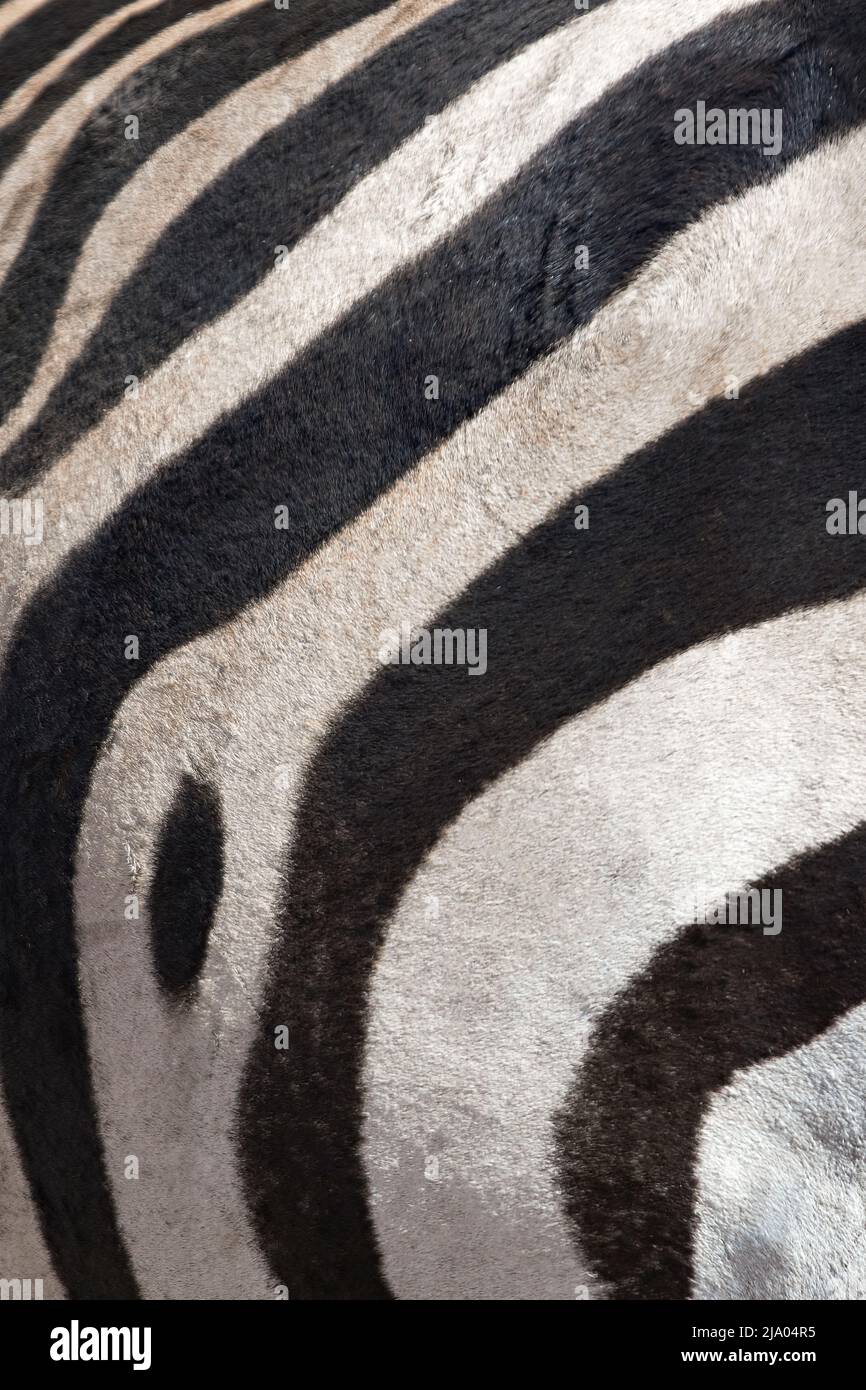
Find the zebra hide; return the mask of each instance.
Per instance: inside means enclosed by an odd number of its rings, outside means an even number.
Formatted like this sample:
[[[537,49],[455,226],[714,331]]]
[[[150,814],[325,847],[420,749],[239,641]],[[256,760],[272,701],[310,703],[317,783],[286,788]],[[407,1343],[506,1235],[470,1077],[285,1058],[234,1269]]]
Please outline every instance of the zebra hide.
[[[858,0],[4,0],[0,13],[0,1281],[38,1279],[50,1299],[845,1299],[866,1297],[866,740],[866,478],[866,11]]]

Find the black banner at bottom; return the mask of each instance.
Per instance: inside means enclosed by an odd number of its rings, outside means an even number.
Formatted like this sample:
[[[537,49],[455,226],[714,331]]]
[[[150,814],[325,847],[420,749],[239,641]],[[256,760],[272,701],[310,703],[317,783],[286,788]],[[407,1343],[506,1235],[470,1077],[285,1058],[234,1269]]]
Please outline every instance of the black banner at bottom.
[[[356,1315],[303,1302],[43,1302],[7,1301],[0,1309],[5,1356],[24,1370],[48,1371],[52,1375],[98,1375],[101,1370],[156,1375],[181,1371],[260,1372],[264,1363],[300,1370],[309,1356],[318,1372],[339,1368],[349,1345],[338,1334],[354,1325]],[[806,1365],[826,1373],[847,1367],[858,1354],[863,1316],[857,1302],[793,1302],[631,1303],[575,1301],[557,1328],[579,1338],[580,1361],[614,1371],[634,1369],[667,1371],[673,1368]],[[517,1323],[491,1337],[485,1309],[471,1326],[462,1328],[459,1362],[465,1374],[467,1349],[474,1345],[488,1367],[492,1347],[530,1350]],[[442,1344],[443,1368],[454,1370],[454,1347]],[[379,1331],[381,1313],[363,1314],[370,1332]],[[436,1354],[426,1342],[423,1368],[428,1371]],[[359,1341],[351,1342],[353,1362],[357,1363]],[[516,1304],[508,1317],[519,1316]]]

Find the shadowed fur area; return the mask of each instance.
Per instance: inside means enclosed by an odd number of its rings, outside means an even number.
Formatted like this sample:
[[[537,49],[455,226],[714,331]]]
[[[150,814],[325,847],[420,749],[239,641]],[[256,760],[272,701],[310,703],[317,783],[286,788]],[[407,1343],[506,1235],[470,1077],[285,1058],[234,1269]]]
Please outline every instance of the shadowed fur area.
[[[0,97],[28,96],[0,133],[0,491],[0,843],[0,1164],[11,1194],[0,1216],[0,1263],[43,1261],[68,1299],[259,1298],[375,1300],[521,1289],[519,1296],[684,1300],[732,1286],[727,1233],[742,1217],[714,1155],[729,1125],[740,1173],[777,1139],[761,1085],[781,1060],[820,1074],[819,1047],[866,1002],[862,865],[865,775],[857,764],[831,794],[826,771],[855,698],[832,684],[836,666],[857,665],[866,558],[861,537],[828,535],[827,505],[860,485],[866,430],[866,240],[855,191],[866,163],[866,14],[858,0],[676,0],[650,12],[641,0],[597,0],[584,15],[558,0],[291,1],[166,0],[100,29],[122,5],[48,0],[0,34]],[[715,864],[760,866],[754,881],[784,893],[784,929],[684,925],[660,892],[678,834]],[[667,821],[647,810],[639,847],[617,797],[560,774],[576,748],[646,789],[673,707],[693,720],[659,779],[676,808]],[[781,114],[781,145],[674,140],[674,114],[696,103]],[[694,841],[675,801],[689,760],[724,780],[741,741],[749,792]],[[795,666],[822,624],[842,637],[815,656],[837,704],[820,752],[803,751],[820,681],[799,703],[778,673],[786,640]],[[383,629],[485,634],[485,666],[383,658]],[[809,1171],[816,1209],[863,1168],[829,1122]],[[793,729],[798,762],[762,799],[761,718]],[[710,654],[745,633],[767,711]],[[715,674],[730,685],[730,732],[700,713]],[[460,1165],[450,1128],[491,1136],[491,1152]],[[792,1197],[773,1249],[811,1237]],[[823,1296],[813,1260],[800,1258],[787,1286]],[[533,1100],[509,1128],[506,1071]],[[21,503],[38,502],[45,539],[20,534]],[[143,1182],[126,1186],[122,1159],[141,1148]],[[495,1271],[497,1240],[512,1247],[507,1275]],[[513,826],[515,866],[496,879]]]

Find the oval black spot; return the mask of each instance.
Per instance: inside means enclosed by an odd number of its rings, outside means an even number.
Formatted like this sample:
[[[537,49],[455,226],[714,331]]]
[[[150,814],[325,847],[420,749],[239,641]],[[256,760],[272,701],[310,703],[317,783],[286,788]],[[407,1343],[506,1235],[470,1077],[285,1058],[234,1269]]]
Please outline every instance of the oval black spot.
[[[185,773],[163,825],[158,846],[156,867],[148,902],[155,973],[163,989],[176,999],[190,996],[204,962],[210,930],[223,885],[224,860],[223,855],[224,834],[219,796],[213,787]]]

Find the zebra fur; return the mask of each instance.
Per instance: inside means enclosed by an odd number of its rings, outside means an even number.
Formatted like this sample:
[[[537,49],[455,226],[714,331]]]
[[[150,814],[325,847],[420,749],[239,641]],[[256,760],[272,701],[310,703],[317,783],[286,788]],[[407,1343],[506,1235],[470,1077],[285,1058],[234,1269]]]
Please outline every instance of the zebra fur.
[[[2,182],[3,478],[8,497],[45,499],[44,543],[4,550],[0,940],[3,1171],[8,1194],[0,1264],[45,1273],[51,1296],[177,1298],[846,1297],[864,1280],[857,1230],[860,1057],[858,630],[864,569],[855,541],[827,536],[824,504],[857,485],[864,294],[862,20],[854,3],[601,3],[578,15],[562,4],[268,5],[158,6],[85,46],[97,104],[77,87],[12,149]],[[691,928],[680,902],[695,881],[740,886],[779,879],[791,908],[779,940]],[[674,145],[673,112],[703,93],[717,103],[782,109],[783,151]],[[486,629],[488,672],[381,666],[381,634],[401,623]],[[51,45],[54,6],[43,4],[0,37],[32,60],[25,81],[89,33],[84,19]],[[699,941],[709,954],[699,1002],[688,996]],[[125,149],[123,116],[135,102],[141,145]],[[758,989],[767,1018],[752,1019],[743,977]],[[817,930],[824,911],[835,930],[829,955]]]

